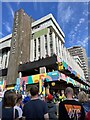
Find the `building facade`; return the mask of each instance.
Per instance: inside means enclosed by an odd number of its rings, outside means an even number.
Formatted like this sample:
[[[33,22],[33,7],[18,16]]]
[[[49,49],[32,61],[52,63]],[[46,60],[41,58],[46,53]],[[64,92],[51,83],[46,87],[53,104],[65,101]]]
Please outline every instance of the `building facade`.
[[[88,82],[88,60],[85,49],[81,46],[74,46],[70,48],[68,48],[69,53],[70,51],[71,56],[75,56],[73,57],[78,56],[80,58],[82,66],[82,70],[84,71],[85,78]]]
[[[52,14],[47,15],[36,21],[35,21],[24,12],[25,11],[21,9],[15,13],[13,31],[13,33],[1,39],[0,41],[4,41],[2,42],[0,42],[0,46],[2,46],[3,43],[4,44],[3,47],[0,47],[1,51],[4,49],[6,50],[7,49],[7,45],[9,46],[9,50],[8,48],[7,52],[1,52],[0,57],[1,63],[1,74],[4,70],[6,65],[7,72],[1,75],[2,79],[6,79],[7,81],[7,85],[15,84],[16,78],[18,78],[20,72],[25,71],[23,75],[23,76],[33,74],[31,75],[35,74],[35,71],[31,70],[38,67],[45,66],[45,64],[49,64],[47,66],[47,68],[58,69],[56,63],[58,60],[56,60],[56,57],[52,58],[53,56],[57,56],[59,59],[59,62],[63,62],[67,64],[72,71],[72,73],[69,74],[72,74],[73,72],[74,69],[75,73],[78,73],[78,77],[79,76],[82,76],[83,82],[85,79],[84,73],[82,69],[77,63],[67,50],[64,45],[65,41],[64,40],[65,36],[63,32],[58,24],[54,18]],[[52,64],[48,62],[51,62],[47,60],[51,60]],[[76,79],[78,78],[74,76],[75,80]],[[7,60],[7,66],[6,64],[5,60],[6,62]],[[38,66],[39,62],[41,64]],[[6,42],[8,41],[8,45]],[[46,62],[41,62],[44,61]],[[7,59],[8,57],[8,61]],[[79,78],[80,81],[80,77]]]
[[[62,57],[62,50],[65,42],[64,39],[65,36],[61,29],[52,15],[53,14],[50,14],[32,23],[32,36],[30,50],[31,52],[32,50],[32,54],[30,54],[30,60],[31,62],[34,61],[44,58],[46,58],[48,56],[52,56],[53,54],[57,54],[57,55]]]
[[[0,80],[5,79],[6,81],[7,77],[7,72],[9,60],[10,53],[11,45],[12,34],[9,35],[1,39],[0,40]]]
[[[19,64],[23,64],[24,62],[28,62],[30,58],[30,45],[31,41],[30,43],[31,37],[31,28],[32,18],[27,15],[24,11],[25,10],[20,9],[19,11],[15,12],[14,21],[12,36],[11,45],[10,54],[8,66],[7,79],[7,83],[10,84],[11,84],[11,80],[13,85],[14,84],[16,80],[16,75],[18,78],[18,68]]]

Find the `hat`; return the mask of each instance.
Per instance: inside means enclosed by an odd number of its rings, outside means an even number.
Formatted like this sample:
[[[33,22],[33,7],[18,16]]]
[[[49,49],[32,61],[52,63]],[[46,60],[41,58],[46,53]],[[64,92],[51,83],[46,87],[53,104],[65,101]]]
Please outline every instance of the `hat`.
[[[48,94],[47,96],[47,100],[52,101],[53,97],[51,94]]]

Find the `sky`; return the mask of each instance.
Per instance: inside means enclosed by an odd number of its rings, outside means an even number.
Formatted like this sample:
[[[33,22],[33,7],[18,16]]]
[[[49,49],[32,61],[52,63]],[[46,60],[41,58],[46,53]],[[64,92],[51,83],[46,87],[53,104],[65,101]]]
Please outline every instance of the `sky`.
[[[65,35],[65,47],[68,47],[66,48],[76,45],[82,45],[86,50],[88,56],[88,3],[86,2],[43,2],[45,3],[41,2],[2,2],[2,31],[0,31],[0,36],[3,37],[11,33],[12,33],[13,24],[14,16],[14,12],[20,9],[21,8],[23,8],[26,13],[30,16],[31,16],[36,20],[37,20],[42,17],[50,13],[52,13],[52,14],[55,18]]]

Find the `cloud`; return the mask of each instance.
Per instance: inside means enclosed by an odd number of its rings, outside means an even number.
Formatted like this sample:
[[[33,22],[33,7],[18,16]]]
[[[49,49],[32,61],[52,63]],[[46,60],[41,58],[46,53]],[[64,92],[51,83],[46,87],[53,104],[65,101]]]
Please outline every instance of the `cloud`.
[[[74,31],[77,32],[82,23],[85,22],[85,18],[81,18],[79,21],[79,23],[75,26]]]
[[[76,39],[76,36],[72,35],[72,39],[73,37],[74,39],[69,40],[69,45],[72,46],[76,45],[80,45],[85,48],[87,49],[88,45],[88,38],[89,37],[85,36],[82,38],[78,36]],[[78,40],[77,41],[77,39],[78,39]]]
[[[85,37],[84,40],[78,40],[77,43],[78,44],[82,45],[83,47],[87,47],[88,43],[88,37]]]
[[[84,2],[83,5],[84,3],[84,8],[83,15],[87,16],[88,18],[88,2]]]
[[[79,30],[78,29],[81,25],[81,24],[85,22],[85,18],[80,18],[79,22],[75,27],[75,29]]]
[[[35,9],[37,12],[38,7],[37,2],[37,0],[33,0],[34,11]]]
[[[10,4],[7,2],[7,6],[11,13],[12,17],[13,19],[14,17],[14,12]]]
[[[88,10],[84,10],[86,11],[83,11],[83,15],[88,16]]]
[[[7,22],[3,23],[3,25],[4,25],[6,30],[7,30],[8,33],[11,33],[12,30],[9,23]]]
[[[20,2],[17,2],[17,8],[20,4]]]
[[[21,0],[18,0],[17,4],[17,8],[20,4]]]
[[[88,26],[84,29],[87,30],[88,30]]]
[[[85,20],[85,18],[81,18],[79,21],[79,24],[82,24]]]
[[[62,23],[68,23],[72,18],[72,16],[74,12],[69,5],[68,8],[65,3],[59,3],[58,6],[57,10],[58,9],[57,13],[58,11],[57,16],[58,21],[62,21]]]
[[[4,36],[5,35],[1,32],[0,31],[0,35]]]
[[[76,32],[72,30],[69,34],[68,36],[69,38],[69,44],[73,44],[75,41],[76,36]]]
[[[80,18],[79,22],[77,24],[74,29],[70,32],[68,36],[70,40],[70,44],[72,40],[72,43],[74,43],[76,38],[78,37],[76,35],[80,36],[80,32],[81,32],[79,28],[81,25],[82,24],[85,22],[85,18]]]

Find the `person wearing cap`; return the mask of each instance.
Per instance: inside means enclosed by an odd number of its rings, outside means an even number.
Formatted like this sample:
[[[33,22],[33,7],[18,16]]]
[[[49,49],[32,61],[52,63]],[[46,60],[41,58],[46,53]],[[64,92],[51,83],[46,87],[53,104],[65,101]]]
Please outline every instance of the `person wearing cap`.
[[[53,96],[49,93],[46,97],[46,98],[48,109],[49,116],[49,120],[57,120],[57,111],[56,106],[53,102]]]

